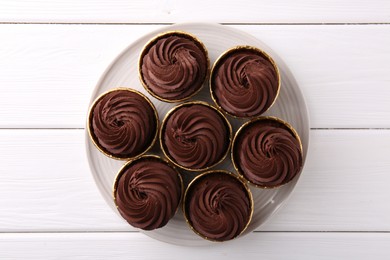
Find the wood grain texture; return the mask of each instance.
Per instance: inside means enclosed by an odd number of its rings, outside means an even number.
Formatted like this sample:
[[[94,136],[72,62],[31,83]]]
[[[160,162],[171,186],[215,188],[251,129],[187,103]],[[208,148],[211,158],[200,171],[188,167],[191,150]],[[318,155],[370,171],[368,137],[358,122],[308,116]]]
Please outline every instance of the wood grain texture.
[[[389,259],[390,255],[388,248],[390,237],[389,233],[376,234],[362,233],[255,233],[235,241],[202,247],[180,247],[153,240],[138,232],[126,233],[43,234],[1,234],[0,239],[0,258],[10,260],[19,259],[44,260],[57,259],[177,259],[223,259],[298,259],[350,259],[359,260],[374,259],[378,260]]]
[[[89,100],[94,86],[105,69],[116,56],[128,45],[144,34],[162,26],[158,25],[4,25],[0,26],[1,39],[0,43],[0,84],[2,91],[2,100],[0,107],[0,128],[79,128],[84,127]],[[257,37],[273,48],[284,60],[293,72],[306,98],[310,112],[312,128],[386,128],[390,127],[390,79],[390,25],[262,25],[234,25],[233,27],[243,30]]]
[[[301,0],[292,2],[287,0],[271,1],[262,0],[224,1],[214,1],[200,0],[195,3],[191,3],[187,1],[177,1],[173,0],[161,1],[152,0],[148,1],[136,0],[131,1],[121,0],[106,1],[102,0],[86,0],[82,1],[72,0],[35,0],[31,1],[23,0],[1,0],[0,5],[0,22],[36,22],[89,23],[151,23],[193,21],[200,21],[234,23],[322,23],[390,22],[390,3],[385,0],[365,1],[361,0],[352,2],[345,0],[321,0],[313,2],[308,0]]]
[[[277,0],[209,1],[201,0],[194,4],[188,1],[124,0],[0,0],[0,87],[1,91],[0,116],[0,259],[197,259],[201,258],[226,259],[390,259],[390,203],[390,174],[390,62],[390,0],[357,1],[341,0],[297,1]],[[283,208],[256,232],[233,242],[193,249],[161,243],[135,231],[109,208],[99,193],[89,169],[84,149],[84,132],[85,118],[91,93],[100,76],[113,59],[127,46],[143,35],[168,23],[187,22],[193,21],[227,23],[259,38],[271,47],[283,58],[294,74],[306,98],[310,112],[312,130],[309,156],[302,176],[291,198]],[[22,128],[79,128],[75,129],[29,130]],[[367,128],[364,130],[335,130],[331,128]]]
[[[98,191],[88,167],[84,149],[84,130],[0,130],[0,166],[0,232],[13,232],[126,231],[133,230],[108,207]],[[390,192],[388,188],[390,167],[388,156],[390,152],[390,130],[311,130],[311,141],[308,160],[301,178],[287,205],[258,230],[277,231],[390,231],[389,217],[390,213]]]

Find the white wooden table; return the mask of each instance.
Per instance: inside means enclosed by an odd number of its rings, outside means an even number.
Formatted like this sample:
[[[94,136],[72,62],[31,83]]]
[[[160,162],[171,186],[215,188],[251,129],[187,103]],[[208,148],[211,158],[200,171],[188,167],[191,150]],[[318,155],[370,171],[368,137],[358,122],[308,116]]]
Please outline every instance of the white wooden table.
[[[213,1],[199,0],[196,4],[183,1],[75,0],[0,0],[0,259],[152,259],[231,258],[284,259],[390,259],[390,2],[386,0],[364,1],[333,0],[267,1]],[[95,184],[87,163],[84,142],[84,125],[89,101],[93,88],[104,70],[120,51],[144,34],[170,23],[190,21],[222,23],[245,31],[261,39],[281,56],[294,74],[308,103],[311,122],[311,140],[309,154],[304,172],[288,204],[267,223],[252,234],[231,243],[198,248],[182,247],[161,243],[133,230],[106,205]]]

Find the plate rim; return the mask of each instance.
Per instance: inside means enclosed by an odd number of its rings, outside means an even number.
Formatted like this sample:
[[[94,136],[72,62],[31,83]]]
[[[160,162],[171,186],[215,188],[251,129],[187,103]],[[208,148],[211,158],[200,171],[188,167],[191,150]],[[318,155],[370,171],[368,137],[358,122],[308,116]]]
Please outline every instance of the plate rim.
[[[303,166],[295,182],[290,184],[292,185],[291,190],[286,196],[272,211],[257,228],[264,225],[266,223],[278,212],[287,205],[287,203],[296,189],[296,185],[301,178],[306,166],[306,160],[309,153],[310,141],[310,122],[309,111],[305,96],[296,79],[287,65],[284,60],[265,43],[260,39],[242,30],[230,26],[217,23],[199,22],[185,22],[181,23],[174,23],[167,25],[163,25],[160,27],[142,35],[142,36],[131,42],[121,51],[115,56],[98,79],[91,94],[88,108],[90,107],[98,93],[98,87],[101,86],[106,77],[119,60],[122,57],[134,46],[144,41],[147,43],[150,38],[160,33],[171,30],[184,30],[182,29],[176,29],[176,27],[197,26],[214,27],[217,29],[232,31],[236,34],[241,35],[248,39],[249,38],[255,41],[261,42],[265,45],[260,48],[266,49],[266,53],[271,52],[271,55],[278,65],[280,67],[284,66],[284,73],[288,74],[289,79],[294,81],[298,88],[296,89],[302,97],[302,105],[305,113],[304,117],[307,125],[307,132],[308,130],[306,145],[303,147],[306,151],[305,156],[303,158]],[[108,207],[111,208],[111,206],[105,197],[98,182],[99,181],[93,172],[96,172],[96,168],[91,158],[89,150],[90,144],[89,136],[85,127],[85,149],[89,167],[91,173],[100,195],[103,199]],[[173,244],[184,245],[182,244],[163,240],[158,237],[153,236],[153,233],[138,230],[154,239],[167,243]],[[88,117],[85,121],[85,126],[88,126]],[[215,61],[209,64],[212,69]],[[210,245],[210,243],[204,245]],[[135,76],[138,78],[139,75]]]

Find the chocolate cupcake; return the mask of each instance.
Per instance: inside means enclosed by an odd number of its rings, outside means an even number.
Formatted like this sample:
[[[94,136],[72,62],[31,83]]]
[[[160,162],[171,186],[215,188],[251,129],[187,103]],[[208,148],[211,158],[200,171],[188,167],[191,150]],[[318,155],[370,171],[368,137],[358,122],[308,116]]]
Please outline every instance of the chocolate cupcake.
[[[174,107],[166,116],[162,124],[160,135],[161,148],[168,159],[177,166],[190,171],[198,171],[207,169],[214,166],[220,162],[225,158],[230,147],[232,132],[231,127],[229,123],[222,113],[215,108],[204,102],[189,102]]]
[[[242,175],[245,179],[259,187],[266,188],[273,188],[290,182],[301,170],[303,164],[302,155],[302,147],[300,139],[296,131],[287,123],[275,117],[260,117],[244,124],[237,132],[233,141],[232,150],[232,161],[238,173]]]
[[[158,128],[158,116],[154,106],[147,97],[135,90],[127,88],[118,88],[107,92],[98,97],[91,106],[89,113],[87,127],[92,141],[99,150],[109,157],[116,159],[127,159],[136,157],[147,151],[154,143],[157,136]]]
[[[200,90],[208,76],[209,68],[209,61],[207,51],[204,45],[196,38],[188,33],[176,31],[172,31],[161,34],[152,39],[144,48],[140,55],[139,64],[139,68],[140,80],[147,91],[156,98],[168,102],[176,102],[185,100],[194,95]]]
[[[261,115],[272,106],[278,95],[280,88],[280,76],[278,68],[272,58],[262,50],[249,46],[238,46],[227,51],[220,56],[215,63],[212,70],[210,80],[210,89],[212,97],[216,104],[223,110],[229,114],[236,117],[252,117]]]
[[[192,230],[203,238],[214,241],[226,241],[237,237],[244,231],[250,222],[253,212],[253,199],[250,191],[246,185],[238,177],[227,171],[218,170],[207,172],[196,177],[189,185],[184,196],[184,204],[183,209],[187,223],[189,224]]]
[[[113,193],[115,203],[120,214],[130,225],[145,230],[153,230],[165,226],[175,213],[181,200],[183,186],[181,177],[178,171],[166,161],[156,156],[143,156],[124,165],[118,174],[114,183],[114,189]]]

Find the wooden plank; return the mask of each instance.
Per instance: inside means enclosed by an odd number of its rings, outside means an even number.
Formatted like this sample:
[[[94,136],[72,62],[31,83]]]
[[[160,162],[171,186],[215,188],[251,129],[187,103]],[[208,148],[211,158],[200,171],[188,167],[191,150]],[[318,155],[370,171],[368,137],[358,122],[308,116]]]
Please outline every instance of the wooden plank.
[[[0,25],[0,34],[3,38],[0,42],[0,84],[2,91],[2,100],[0,108],[1,127],[33,128],[42,127],[48,128],[53,127],[84,127],[87,110],[91,93],[100,76],[111,62],[127,45],[143,35],[149,30],[153,30],[157,26],[95,26],[33,25]]]
[[[0,43],[0,84],[2,91],[2,101],[0,107],[0,128],[79,128],[84,127],[89,100],[94,86],[105,69],[115,57],[129,44],[144,34],[162,26],[158,25],[4,25],[0,26],[1,39]],[[390,127],[390,79],[390,36],[390,25],[340,26],[287,25],[249,26],[236,25],[234,27],[245,31],[257,37],[273,48],[285,61],[294,74],[307,100],[312,128],[383,128]]]
[[[275,1],[256,0],[233,1],[214,1],[200,0],[195,3],[184,1],[145,1],[139,0],[135,1],[117,0],[108,1],[98,0],[88,0],[84,1],[70,0],[66,1],[62,0],[36,0],[32,1],[22,0],[15,1],[11,0],[1,0],[0,5],[0,22],[35,22],[88,23],[150,23],[196,21],[235,23],[325,23],[390,22],[390,6],[388,1],[384,0],[367,1],[359,0],[352,3],[347,0],[319,0],[314,3],[308,0],[303,0],[291,2],[287,0]]]
[[[255,233],[231,242],[214,244],[202,247],[185,247],[168,244],[157,241],[137,232],[129,233],[98,233],[42,234],[1,234],[0,239],[0,259],[40,259],[97,259],[184,259],[227,259],[238,259],[244,257],[248,259],[358,259],[389,259],[390,255],[388,248],[390,237],[389,233],[374,234],[366,233]]]
[[[371,131],[367,130],[344,130],[330,131],[323,130],[319,131],[311,131],[311,137],[307,162],[302,176],[290,200],[279,214],[272,218],[264,230],[284,229],[294,231],[390,231],[390,224],[388,215],[390,211],[389,201],[390,197],[387,186],[390,169],[390,161],[388,157],[390,153],[390,130],[384,130]]]
[[[101,231],[127,231],[132,229],[106,205],[95,184],[89,169],[84,149],[84,130],[0,130],[0,187],[0,232],[12,232]],[[390,216],[390,192],[388,188],[390,167],[388,156],[390,151],[390,130],[311,130],[311,143],[306,165],[303,174],[287,204],[268,222],[258,230],[279,231],[390,231],[389,214]]]

